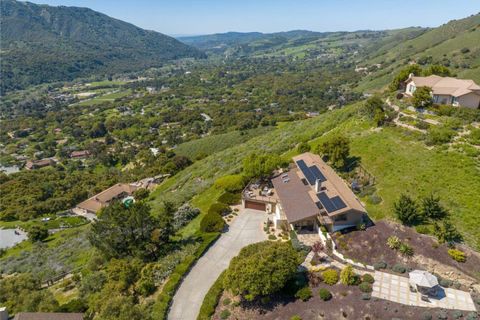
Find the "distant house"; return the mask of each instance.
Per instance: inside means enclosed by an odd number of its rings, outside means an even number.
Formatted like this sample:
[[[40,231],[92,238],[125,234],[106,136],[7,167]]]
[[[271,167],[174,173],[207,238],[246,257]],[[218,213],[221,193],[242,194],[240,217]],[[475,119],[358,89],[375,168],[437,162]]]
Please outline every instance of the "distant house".
[[[91,155],[90,151],[86,150],[80,150],[78,151],[74,151],[70,153],[70,158],[75,159],[83,159],[87,158]]]
[[[84,318],[82,313],[58,313],[36,312],[21,312],[16,314],[13,320],[83,320]]]
[[[364,207],[341,177],[317,155],[310,153],[305,153],[293,158],[295,166],[288,171],[276,175],[271,181],[273,189],[255,190],[250,186],[243,192],[242,201],[244,207],[274,213],[273,221],[276,228],[282,228],[315,231],[322,225],[332,232],[361,224],[366,213]]]
[[[56,164],[54,160],[50,158],[45,158],[47,159],[35,160],[28,160],[25,165],[25,169],[29,170],[33,170],[49,166]]]
[[[429,87],[432,89],[433,103],[465,107],[476,109],[480,109],[480,86],[476,84],[473,80],[458,79],[449,77],[441,77],[436,75],[432,75],[427,77],[418,77],[411,75],[406,82],[406,89],[405,94],[408,96],[412,96],[416,89],[420,87]]]
[[[134,191],[135,191],[141,187],[134,184],[118,183],[113,186],[82,202],[75,207],[72,211],[76,214],[82,215],[95,214],[101,209],[109,205],[112,201],[117,200],[121,200],[132,195]]]
[[[307,112],[306,115],[306,117],[313,118],[311,117],[315,117],[319,115],[319,112]]]

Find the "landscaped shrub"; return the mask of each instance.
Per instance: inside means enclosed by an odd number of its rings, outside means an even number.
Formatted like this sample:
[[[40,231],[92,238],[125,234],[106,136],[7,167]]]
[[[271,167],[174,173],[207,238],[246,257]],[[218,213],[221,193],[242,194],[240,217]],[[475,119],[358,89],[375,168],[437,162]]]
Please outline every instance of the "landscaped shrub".
[[[409,245],[404,243],[402,243],[399,248],[399,252],[403,255],[408,257],[413,256],[414,252],[413,248]]]
[[[443,310],[441,310],[437,312],[437,319],[442,320],[446,320],[448,319],[448,315],[447,311]]]
[[[371,284],[366,282],[362,282],[359,286],[359,288],[362,292],[367,293],[373,292],[372,291],[372,286]]]
[[[392,269],[395,272],[400,273],[404,273],[408,270],[407,269],[404,265],[399,264],[395,264]]]
[[[300,316],[296,315],[293,316],[289,319],[292,320],[302,320],[302,318]]]
[[[211,214],[212,213],[207,213],[202,219],[200,223],[200,227],[201,231],[206,232],[219,232],[223,230],[225,223],[223,219],[219,214],[215,213]]]
[[[223,319],[228,319],[230,317],[231,313],[229,310],[225,309],[226,310],[222,310],[220,314],[220,318]]]
[[[231,304],[231,299],[229,298],[225,298],[222,303],[224,306],[227,306]]]
[[[174,229],[177,230],[184,226],[194,218],[200,213],[200,210],[196,208],[193,208],[187,203],[183,205],[174,213]]]
[[[215,187],[221,189],[231,192],[235,192],[239,191],[243,189],[245,185],[245,180],[244,176],[240,175],[229,175],[218,178],[214,183]]]
[[[397,250],[403,242],[396,236],[389,236],[387,240],[387,245],[390,249]]]
[[[296,292],[295,297],[302,300],[302,301],[306,301],[310,299],[312,296],[312,291],[309,286],[302,288]]]
[[[453,285],[453,281],[452,281],[448,279],[442,278],[437,276],[437,277],[439,280],[440,287],[441,286],[447,288],[451,287]]]
[[[378,195],[375,193],[371,195],[368,198],[368,200],[370,203],[375,205],[380,203],[382,202],[382,198]]]
[[[356,284],[357,278],[357,276],[354,271],[352,266],[350,265],[348,265],[341,271],[340,276],[341,283],[345,285],[352,285]]]
[[[422,320],[432,320],[432,315],[428,312],[424,312],[422,315]]]
[[[362,276],[362,282],[364,282],[368,283],[373,284],[375,280],[374,281],[374,277],[371,274],[367,273]]]
[[[417,225],[419,226],[415,226],[416,233],[417,232],[421,234],[430,234],[432,233],[430,227],[427,225]]]
[[[233,193],[226,191],[228,192],[223,193],[218,199],[218,202],[229,205],[233,205],[239,203],[241,199],[241,195],[238,193]]]
[[[386,269],[387,267],[387,263],[382,261],[381,261],[379,262],[378,262],[373,265],[375,270],[377,270]]]
[[[325,283],[329,285],[334,285],[338,282],[339,278],[338,272],[336,270],[332,269],[328,269],[323,272],[322,271],[322,276]]]
[[[268,236],[269,241],[270,240],[276,240],[277,238],[275,235],[271,234]]]
[[[459,319],[463,317],[463,312],[459,310],[454,310],[452,313],[453,318],[455,319]]]
[[[213,203],[208,210],[208,214],[218,214],[222,216],[225,216],[231,213],[232,211],[229,205],[223,203],[215,202],[217,203]]]
[[[371,299],[371,295],[368,293],[362,293],[362,300],[369,300]]]
[[[478,320],[478,316],[476,312],[471,312],[469,313],[468,313],[465,319],[468,320]]]
[[[324,288],[320,288],[319,290],[319,294],[320,298],[324,301],[327,301],[331,299],[332,298],[332,294],[331,293],[328,289]]]
[[[448,252],[451,258],[458,262],[460,262],[462,263],[466,261],[466,256],[464,252],[457,249],[449,249]]]

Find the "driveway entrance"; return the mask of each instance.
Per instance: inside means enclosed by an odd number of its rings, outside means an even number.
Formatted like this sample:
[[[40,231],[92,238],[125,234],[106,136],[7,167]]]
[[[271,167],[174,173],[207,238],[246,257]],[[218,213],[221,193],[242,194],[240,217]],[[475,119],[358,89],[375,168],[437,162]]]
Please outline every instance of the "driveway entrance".
[[[206,253],[200,258],[181,284],[173,299],[172,305],[168,315],[168,320],[196,320],[198,314],[205,295],[219,276],[228,266],[232,258],[236,256],[242,248],[250,244],[267,240],[263,228],[263,222],[266,221],[267,214],[255,210],[247,209],[243,209],[230,226],[228,232],[224,233]]]

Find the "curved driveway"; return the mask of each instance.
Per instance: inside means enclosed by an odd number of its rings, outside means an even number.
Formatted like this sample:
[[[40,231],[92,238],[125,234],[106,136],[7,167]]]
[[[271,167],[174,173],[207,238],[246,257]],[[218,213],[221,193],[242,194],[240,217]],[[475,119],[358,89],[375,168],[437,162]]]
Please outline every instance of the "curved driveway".
[[[263,230],[263,224],[267,216],[264,212],[247,209],[243,209],[230,226],[228,232],[224,233],[206,253],[200,258],[181,284],[173,299],[172,305],[168,315],[168,320],[196,320],[205,295],[219,276],[228,266],[232,258],[236,256],[243,247],[256,242],[260,242],[267,239]]]

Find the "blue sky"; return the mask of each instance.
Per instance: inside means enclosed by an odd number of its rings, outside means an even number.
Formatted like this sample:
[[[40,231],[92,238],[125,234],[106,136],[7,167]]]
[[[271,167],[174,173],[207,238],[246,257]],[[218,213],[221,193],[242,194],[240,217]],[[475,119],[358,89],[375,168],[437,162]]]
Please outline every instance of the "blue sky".
[[[143,28],[157,31],[171,35],[182,35],[205,34],[232,31],[249,31],[272,32],[300,29],[316,31],[349,31],[365,29],[389,29],[416,26],[432,27],[440,25],[452,19],[459,19],[480,12],[480,0],[325,0],[182,0],[69,0],[30,0],[31,2],[44,4],[88,7],[92,9],[131,23]]]

